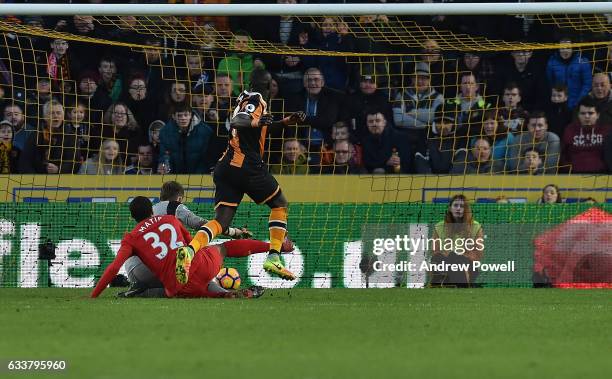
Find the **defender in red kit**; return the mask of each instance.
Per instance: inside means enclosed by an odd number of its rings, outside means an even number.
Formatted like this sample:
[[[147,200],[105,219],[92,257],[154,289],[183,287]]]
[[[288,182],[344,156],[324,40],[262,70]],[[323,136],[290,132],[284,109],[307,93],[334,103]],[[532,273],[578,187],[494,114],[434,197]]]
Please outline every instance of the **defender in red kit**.
[[[175,272],[176,264],[176,250],[180,247],[185,246],[191,241],[191,236],[179,220],[170,215],[153,216],[152,202],[147,197],[137,196],[130,204],[130,211],[132,216],[138,223],[133,230],[125,235],[121,242],[121,246],[114,261],[108,266],[93,291],[91,297],[98,297],[117,274],[119,270],[126,260],[133,255],[137,255],[149,268],[163,284],[167,297],[260,297],[263,293],[263,288],[256,286],[236,292],[208,292],[208,284],[216,276],[223,264],[224,257],[244,257],[257,252],[267,252],[268,243],[255,240],[239,240],[229,241],[219,245],[213,245],[203,248],[192,261],[189,268],[190,274],[189,280],[186,284],[182,284],[177,281]]]

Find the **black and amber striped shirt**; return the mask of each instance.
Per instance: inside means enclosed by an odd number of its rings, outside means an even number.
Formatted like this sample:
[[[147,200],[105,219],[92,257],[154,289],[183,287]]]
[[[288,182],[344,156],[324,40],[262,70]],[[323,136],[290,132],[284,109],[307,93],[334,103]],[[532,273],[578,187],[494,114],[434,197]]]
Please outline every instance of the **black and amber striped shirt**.
[[[229,143],[226,151],[221,159],[236,167],[242,167],[245,162],[261,164],[263,155],[266,135],[267,131],[267,126],[260,127],[258,124],[261,117],[267,113],[267,105],[260,93],[243,91],[237,99],[237,105],[231,117],[233,118],[240,114],[244,114],[249,116],[251,121],[251,126],[239,128],[230,127]]]

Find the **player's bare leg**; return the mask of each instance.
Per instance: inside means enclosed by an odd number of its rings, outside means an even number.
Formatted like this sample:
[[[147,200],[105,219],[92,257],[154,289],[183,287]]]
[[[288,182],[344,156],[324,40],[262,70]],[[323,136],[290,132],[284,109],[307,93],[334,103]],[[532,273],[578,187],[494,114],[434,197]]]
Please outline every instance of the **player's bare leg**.
[[[285,239],[287,231],[287,210],[288,202],[281,191],[277,196],[266,203],[271,209],[269,220],[270,242],[270,248],[268,256],[263,266],[265,271],[286,280],[295,280],[295,275],[285,268],[280,258],[283,243]]]
[[[216,218],[208,222],[200,228],[188,246],[181,247],[177,250],[176,271],[177,281],[183,285],[188,282],[189,270],[193,257],[197,251],[209,245],[212,240],[219,234],[228,229],[236,212],[236,208],[219,204],[216,209]]]

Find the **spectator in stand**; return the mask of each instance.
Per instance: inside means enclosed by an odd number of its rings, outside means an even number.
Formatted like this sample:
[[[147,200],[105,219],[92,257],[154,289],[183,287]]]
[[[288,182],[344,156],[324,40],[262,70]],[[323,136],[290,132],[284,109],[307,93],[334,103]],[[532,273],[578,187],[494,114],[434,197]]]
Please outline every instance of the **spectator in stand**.
[[[125,175],[149,175],[157,173],[157,163],[155,159],[153,147],[151,144],[146,141],[141,141],[138,146],[138,160],[135,164],[128,166],[125,170]]]
[[[607,73],[599,72],[594,75],[592,81],[592,89],[588,96],[595,101],[599,115],[599,120],[601,124],[612,125],[612,95],[610,78]]]
[[[362,141],[363,151],[363,163],[365,168],[369,173],[378,174],[392,173],[400,171],[402,162],[400,158],[402,150],[398,144],[397,137],[392,128],[387,126],[387,121],[381,112],[374,110],[369,110],[366,116],[366,121],[369,133],[365,135]],[[407,155],[406,150],[403,155]]]
[[[472,147],[478,138],[484,137],[487,138],[492,147],[492,159],[496,161],[505,161],[509,156],[510,149],[515,143],[515,139],[514,134],[510,133],[503,120],[495,110],[489,110],[484,113],[482,127],[480,133],[471,142]]]
[[[232,91],[233,85],[231,77],[225,73],[217,73],[215,85],[215,100],[213,104],[213,109],[215,109],[217,114],[217,121],[227,133],[229,130],[226,125],[226,121],[229,122],[229,117],[233,111],[233,102]]]
[[[174,115],[176,107],[182,106],[183,103],[190,104],[191,100],[190,96],[188,92],[187,82],[181,81],[173,81],[169,83],[163,97],[163,103],[161,104],[160,113],[159,115],[161,119],[170,119]]]
[[[305,147],[296,139],[287,139],[284,143],[281,163],[277,164],[272,164],[269,169],[272,174],[307,174],[308,170],[306,151]]]
[[[537,203],[542,204],[547,204],[564,203],[558,186],[554,184],[548,184],[543,188],[542,192],[542,196],[538,199]]]
[[[3,114],[4,120],[9,122],[13,129],[13,149],[22,151],[29,136],[37,130],[28,124],[23,113],[22,105],[15,103],[10,103],[3,109]]]
[[[274,113],[281,113],[282,109],[284,108],[284,104],[285,100],[280,92],[281,88],[280,89],[279,78],[272,74],[272,79],[270,83],[270,99],[268,106],[269,112]],[[302,76],[300,73],[300,88],[301,86],[301,80]]]
[[[136,161],[137,147],[137,142],[142,136],[142,132],[132,112],[125,103],[118,102],[112,104],[106,111],[103,116],[102,135],[103,139],[111,139],[118,142],[120,149],[120,153],[124,163],[123,165],[130,164]]]
[[[78,78],[77,89],[77,93],[79,96],[87,98],[89,100],[92,98],[98,87],[98,83],[100,80],[99,74],[92,70],[84,70],[79,74]]]
[[[82,162],[86,160],[93,152],[97,152],[99,148],[100,131],[98,125],[92,124],[88,121],[86,117],[88,114],[87,106],[79,99],[74,103],[66,106],[66,125],[65,127],[68,133],[76,135],[77,147],[77,153],[79,161]]]
[[[504,168],[504,161],[496,161],[492,159],[491,144],[487,138],[482,137],[475,140],[469,153],[464,149],[458,150],[454,156],[453,165],[451,170],[451,174],[493,174],[502,173]]]
[[[399,93],[396,97],[393,110],[394,123],[399,135],[398,137],[407,142],[411,157],[417,152],[424,154],[426,150],[427,132],[429,126],[434,120],[435,110],[442,106],[444,99],[431,85],[431,79],[428,64],[420,61],[415,67],[415,73],[411,77],[411,86],[402,93]],[[413,162],[411,158],[404,157],[409,172],[414,172]]]
[[[62,90],[64,81],[69,81],[71,78],[71,69],[75,71],[75,68],[70,66],[71,62],[68,55],[68,43],[65,39],[57,38],[51,41],[51,51],[47,56],[47,74],[52,80],[52,84],[55,90]]]
[[[495,67],[492,61],[486,58],[484,54],[480,52],[465,52],[459,62],[457,72],[464,72],[468,71],[472,73],[483,82],[483,94],[498,94],[500,89],[499,76]],[[455,85],[455,83],[445,83],[446,86],[450,86]]]
[[[303,81],[304,91],[300,94],[288,100],[286,108],[289,112],[298,111],[304,111],[306,114],[306,118],[302,125],[307,125],[311,128],[300,128],[299,138],[305,140],[309,141],[309,154],[311,158],[310,164],[317,165],[320,163],[320,153],[324,140],[329,140],[332,126],[338,120],[339,110],[338,102],[335,94],[329,89],[325,87],[325,78],[319,69],[315,68],[311,68],[305,71]]]
[[[587,97],[578,103],[578,121],[567,126],[562,141],[562,153],[563,163],[571,165],[571,173],[603,173],[608,171],[604,160],[604,140],[610,133],[612,129],[610,125],[606,125],[599,122],[599,114],[594,100]]]
[[[472,136],[477,134],[481,126],[483,116],[485,111],[491,108],[491,104],[479,94],[479,83],[477,78],[471,73],[464,73],[461,77],[461,84],[460,93],[454,98],[448,100],[436,111],[444,111],[446,115],[454,114],[457,126],[455,134],[458,138],[456,148],[465,148],[469,140],[466,137]]]
[[[567,45],[560,49],[549,58],[546,69],[546,76],[550,85],[563,84],[568,87],[568,105],[570,109],[573,109],[583,97],[587,95],[591,89],[592,83],[592,75],[591,77],[592,68],[590,63],[587,58],[583,57],[579,51],[574,51],[571,46],[572,41],[568,38],[562,38],[559,43]]]
[[[452,166],[452,162],[454,153],[456,140],[454,135],[455,127],[454,118],[449,116],[438,116],[433,124],[427,141],[428,147],[426,155],[416,152],[415,159],[416,172],[419,174],[448,174]]]
[[[192,89],[191,96],[191,104],[192,108],[204,122],[211,123],[216,123],[218,120],[217,110],[213,108],[214,102],[215,101],[214,88],[209,85],[204,85],[201,83],[197,83]]]
[[[251,71],[256,68],[265,68],[263,61],[248,51],[252,49],[252,41],[249,33],[243,30],[239,30],[234,33],[231,49],[235,52],[226,55],[219,63],[216,72],[229,74],[232,80],[233,86],[232,95],[237,96],[244,90],[248,89],[250,84],[249,81]]]
[[[41,76],[34,78],[36,89],[30,92],[26,99],[26,110],[25,114],[27,115],[26,122],[38,130],[42,130],[43,126],[44,113],[43,106],[52,99],[51,86],[51,82],[49,78]]]
[[[518,174],[533,175],[541,175],[544,173],[543,162],[541,158],[540,153],[536,148],[529,148],[525,150],[518,168]]]
[[[509,171],[514,171],[518,169],[520,157],[524,156],[526,151],[532,149],[536,149],[539,153],[544,162],[543,169],[546,174],[555,174],[558,172],[561,147],[560,146],[560,138],[555,133],[548,131],[548,125],[546,115],[540,111],[535,111],[529,114],[527,121],[527,131],[519,135],[510,147],[509,158],[505,169]]]
[[[252,32],[254,38],[280,44],[291,46],[296,46],[298,43],[298,35],[307,25],[302,24],[297,17],[289,16],[272,16],[270,17],[253,17],[248,26],[248,30]],[[277,0],[277,4],[296,4],[297,0]]]
[[[551,90],[550,101],[545,111],[548,122],[550,132],[554,133],[558,136],[562,136],[564,132],[565,127],[571,123],[573,116],[571,111],[567,103],[568,98],[567,95],[567,87],[563,85],[556,85]]]
[[[192,110],[190,106],[186,103],[182,103],[177,106],[172,119],[166,123],[160,132],[160,161],[165,154],[169,153],[171,172],[178,174],[201,174],[208,173],[210,162],[206,162],[206,152],[209,140],[213,132]],[[162,174],[167,174],[167,172],[159,172]]]
[[[108,56],[101,58],[99,63],[98,70],[101,79],[95,92],[92,98],[91,108],[99,110],[104,110],[111,106],[111,104],[118,101],[123,91],[123,83],[121,78],[118,74],[118,70],[115,58]]]
[[[137,123],[140,125],[148,125],[155,120],[155,115],[153,111],[157,106],[157,104],[149,93],[143,73],[135,73],[128,81],[127,93],[124,94],[124,102],[133,113]]]
[[[290,46],[306,46],[310,42],[313,31],[310,25],[301,22],[297,17],[289,16],[272,16],[270,17],[253,17],[247,26],[253,37],[257,39]],[[289,97],[302,91],[302,79],[305,68],[304,61],[311,59],[302,56],[294,55],[286,55],[268,54],[262,57],[266,67],[278,81],[282,90],[281,96],[285,97]],[[287,4],[295,4],[296,0],[278,0],[278,3]]]
[[[163,59],[160,50],[162,46],[162,42],[153,35],[145,35],[142,44],[149,47],[144,49],[144,54],[139,54],[133,57],[134,59],[126,64],[129,68],[127,74],[132,77],[135,73],[139,73],[144,76],[148,96],[156,102],[160,101],[163,90],[163,78],[170,79],[176,77],[176,64]]]
[[[359,91],[354,94],[347,97],[342,108],[340,119],[345,120],[350,120],[351,133],[359,140],[367,131],[366,120],[366,109],[376,109],[382,112],[387,120],[393,120],[393,111],[387,95],[377,89],[377,77],[372,75],[367,74],[360,77],[359,87]]]
[[[96,23],[94,17],[90,15],[74,15],[70,21],[69,19],[68,31],[72,34],[88,38],[107,39],[109,37],[102,26],[100,25]],[[78,41],[70,41],[70,49],[72,52],[72,57],[78,57],[78,67],[90,69],[95,68],[101,58],[100,54],[105,50],[93,47],[91,43]]]
[[[378,88],[385,88],[390,86],[389,74],[401,73],[402,69],[397,66],[402,66],[396,61],[392,65],[388,57],[379,55],[393,49],[391,44],[379,39],[375,40],[368,37],[389,27],[390,26],[388,17],[384,15],[364,15],[359,17],[357,23],[352,25],[352,29],[355,33],[355,51],[361,53],[365,53],[360,59],[362,70],[361,74],[368,73],[376,77],[377,84]],[[369,57],[367,53],[377,54]],[[397,85],[402,86],[400,82],[391,86]]]
[[[0,122],[0,174],[8,174],[16,172],[16,161],[17,157],[16,153],[19,153],[14,149],[13,142],[13,129],[11,123],[4,120]]]
[[[83,104],[86,110],[85,118],[92,126],[96,125],[99,132],[99,125],[101,122],[103,112],[92,107],[93,102],[92,100],[94,94],[97,90],[100,79],[98,72],[91,70],[85,70],[80,72],[78,76],[76,92],[77,101]],[[98,150],[99,145],[95,147],[94,151]]]
[[[214,64],[211,57],[207,58],[203,55],[197,52],[188,52],[186,55],[186,66],[189,79],[189,85],[192,89],[197,86],[209,85],[213,85],[214,69]]]
[[[327,51],[345,51],[349,52],[354,50],[350,38],[346,35],[338,33],[338,27],[341,21],[336,17],[328,17],[321,18],[318,24],[319,28],[314,32],[312,37],[306,47]],[[345,58],[334,56],[318,56],[314,57],[308,57],[303,60],[306,67],[318,67],[325,78],[327,87],[340,91],[344,91],[348,84],[348,69]]]
[[[452,197],[448,205],[443,221],[436,223],[432,236],[435,240],[447,241],[449,239],[455,241],[449,248],[446,243],[442,244],[433,244],[432,250],[431,263],[445,267],[452,267],[449,265],[466,265],[469,270],[455,270],[449,269],[430,272],[430,285],[437,286],[469,287],[474,284],[479,272],[473,268],[473,262],[483,260],[484,250],[473,244],[469,247],[466,241],[484,240],[484,232],[480,223],[474,220],[469,202],[463,194],[459,194]],[[458,240],[463,240],[459,248]]]
[[[327,144],[322,148],[321,165],[329,165],[333,164],[334,158],[334,145],[336,142],[344,140],[351,141],[356,140],[351,133],[349,127],[345,121],[337,121],[332,128],[331,138],[332,142],[331,146]],[[360,166],[362,161],[362,150],[361,145],[351,145],[355,152],[352,156],[351,163]]]
[[[546,92],[546,82],[544,74],[545,69],[538,59],[533,58],[533,52],[529,50],[517,50],[510,53],[510,58],[507,62],[499,71],[499,82],[502,83],[514,82],[518,84],[522,98],[522,105],[527,110],[533,110],[543,103],[539,96]]]
[[[347,140],[339,140],[334,143],[333,150],[334,159],[331,164],[322,165],[320,172],[322,174],[359,174],[366,173],[366,170],[353,162],[354,160],[353,154],[355,153],[354,145]]]
[[[508,131],[513,134],[520,134],[523,130],[523,124],[527,114],[520,104],[522,99],[521,93],[518,84],[511,82],[505,85],[503,92],[503,98],[504,107],[498,111]]]
[[[161,128],[165,125],[165,122],[161,120],[155,120],[149,125],[148,130],[148,140],[150,145],[152,146],[153,150],[154,161],[157,162],[160,156],[160,136],[159,138]]]
[[[20,155],[18,163],[18,173],[31,174],[37,173],[44,174],[72,174],[78,171],[80,164],[77,157],[76,140],[76,135],[72,134],[66,132],[64,126],[64,117],[65,113],[62,104],[55,100],[51,100],[43,105],[43,116],[41,128],[36,133],[32,133],[28,138]]]
[[[119,145],[116,140],[108,139],[102,142],[99,152],[86,160],[81,166],[78,174],[97,175],[118,175],[123,174],[125,170],[119,149],[120,149]]]
[[[214,165],[222,155],[227,147],[229,132],[229,119],[232,114],[234,105],[232,94],[232,80],[228,73],[217,73],[215,79],[215,93],[214,100],[209,113],[206,117],[206,122],[213,131],[212,135],[209,142],[207,152],[207,161]],[[280,151],[280,146],[277,150]]]
[[[421,53],[417,58],[417,62],[408,66],[407,70],[409,75],[418,70],[422,70],[423,65],[427,67],[427,71],[429,74],[430,86],[433,87],[446,98],[453,98],[457,93],[457,84],[458,80],[457,75],[457,63],[455,59],[445,58],[444,59],[438,42],[432,39],[426,39],[423,43]]]

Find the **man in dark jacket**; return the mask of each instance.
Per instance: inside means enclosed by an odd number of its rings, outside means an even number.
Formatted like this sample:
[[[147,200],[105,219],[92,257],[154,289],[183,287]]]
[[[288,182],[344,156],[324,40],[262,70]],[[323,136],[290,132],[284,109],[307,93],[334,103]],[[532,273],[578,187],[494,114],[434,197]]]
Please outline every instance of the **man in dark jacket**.
[[[303,111],[306,115],[306,119],[301,123],[311,128],[300,128],[298,135],[299,138],[309,140],[309,147],[310,153],[319,153],[324,140],[329,140],[333,124],[338,120],[339,107],[335,92],[325,87],[325,78],[319,69],[315,68],[310,68],[304,73],[303,84],[306,91],[289,99],[286,108],[289,112],[294,112]],[[311,154],[311,164],[318,164],[318,160],[316,156]]]
[[[402,163],[400,157],[401,152],[397,142],[397,138],[392,128],[387,127],[387,121],[381,112],[373,111],[369,111],[366,117],[368,132],[364,137],[362,141],[363,151],[363,165],[369,173],[380,174],[396,172],[400,172]]]
[[[366,118],[366,111],[369,109],[375,109],[384,114],[387,120],[393,120],[392,108],[387,96],[377,89],[377,77],[370,75],[363,75],[360,77],[359,92],[347,97],[343,107],[342,106],[340,120],[351,120],[350,128],[351,132],[358,140],[367,133]]]
[[[176,107],[173,117],[160,131],[160,163],[168,153],[170,157],[170,164],[171,172],[178,174],[205,173],[210,165],[206,160],[206,152],[209,140],[213,132],[208,125],[202,122],[198,116],[194,113],[189,105],[182,104]]]

